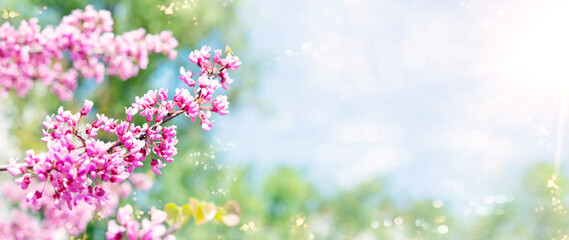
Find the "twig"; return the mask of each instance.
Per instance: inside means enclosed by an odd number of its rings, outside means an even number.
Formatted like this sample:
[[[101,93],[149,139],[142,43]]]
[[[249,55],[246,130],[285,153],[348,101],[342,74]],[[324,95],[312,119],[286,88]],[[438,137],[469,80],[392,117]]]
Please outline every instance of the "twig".
[[[8,168],[12,167],[12,165],[0,165],[0,171],[7,171]],[[34,166],[30,165],[25,165],[25,167],[25,168],[30,169]],[[24,165],[24,164],[15,164],[18,165]]]
[[[168,229],[167,230],[164,234],[160,236],[160,239],[164,239],[169,235],[174,233],[181,229],[180,227],[173,226]]]
[[[185,112],[182,108],[174,111],[167,114],[166,115],[161,122],[155,123],[150,129],[154,130],[158,127],[164,124],[169,121]],[[218,69],[213,69],[210,78],[213,79],[219,75],[226,67],[222,67]],[[112,153],[114,148],[124,145],[121,141],[117,140],[107,151],[107,153]],[[147,131],[139,134],[136,138],[139,140],[145,140],[148,136]],[[85,147],[85,139],[75,130],[73,133],[83,144]],[[0,165],[0,171],[6,171],[12,165]],[[25,165],[26,169],[32,169],[33,165]],[[33,49],[34,52],[40,50]],[[23,165],[22,163],[18,165]],[[174,230],[174,232],[176,231],[178,230]]]
[[[179,109],[166,115],[161,122],[156,123],[150,128],[153,130],[167,122],[185,112],[183,111],[185,110]],[[107,151],[107,153],[112,153],[113,149],[116,147],[122,146],[123,144],[121,141],[117,140]],[[143,140],[147,138],[147,132],[144,132],[139,134],[136,138],[139,140]]]

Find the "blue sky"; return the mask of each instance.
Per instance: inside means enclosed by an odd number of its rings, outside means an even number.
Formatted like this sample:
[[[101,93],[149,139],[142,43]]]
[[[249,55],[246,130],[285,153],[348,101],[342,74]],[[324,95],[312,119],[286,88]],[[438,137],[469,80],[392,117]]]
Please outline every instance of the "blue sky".
[[[271,1],[249,0],[242,10],[242,18],[249,26],[248,39],[251,47],[242,56],[245,68],[248,57],[263,58],[259,99],[270,109],[249,108],[245,102],[225,119],[217,121],[215,135],[223,142],[235,144],[233,151],[224,158],[227,163],[254,164],[261,173],[272,167],[283,164],[299,168],[324,188],[348,187],[375,175],[390,176],[392,191],[411,197],[427,197],[482,202],[487,196],[508,195],[523,169],[538,161],[554,162],[557,148],[559,116],[567,78],[566,63],[568,30],[563,26],[569,5],[560,1],[440,1],[436,2],[383,0],[379,1]],[[561,152],[561,167],[567,155]],[[567,135],[562,128],[560,136]]]

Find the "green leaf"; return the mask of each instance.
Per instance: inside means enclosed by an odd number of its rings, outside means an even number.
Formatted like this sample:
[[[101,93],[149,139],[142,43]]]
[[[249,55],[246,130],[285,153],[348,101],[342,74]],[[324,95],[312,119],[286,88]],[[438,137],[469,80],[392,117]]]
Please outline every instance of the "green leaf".
[[[195,212],[196,213],[195,218],[196,216],[196,225],[201,225],[210,221],[213,220],[216,214],[216,207],[213,203],[209,203],[201,201],[197,204],[197,208]]]
[[[175,204],[173,203],[169,203],[164,206],[164,210],[167,214],[168,216],[166,220],[166,221],[168,224],[168,225],[172,226],[176,225],[180,215],[179,207]]]
[[[171,226],[181,227],[187,223],[190,219],[192,215],[192,210],[190,205],[186,204],[180,207],[173,203],[169,203],[165,205],[164,210],[167,214],[168,216],[166,222]]]
[[[192,216],[192,210],[190,205],[188,204],[184,204],[180,209],[180,221],[181,225],[185,225],[190,219]]]

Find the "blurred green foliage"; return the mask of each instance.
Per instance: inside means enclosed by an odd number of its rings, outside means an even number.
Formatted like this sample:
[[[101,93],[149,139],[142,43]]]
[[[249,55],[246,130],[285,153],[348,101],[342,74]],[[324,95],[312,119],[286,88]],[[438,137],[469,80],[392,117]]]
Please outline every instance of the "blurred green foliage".
[[[569,232],[567,209],[567,177],[561,174],[550,164],[541,163],[531,167],[520,177],[518,186],[507,193],[496,195],[490,200],[475,203],[468,200],[460,201],[447,201],[439,199],[415,199],[394,195],[388,191],[389,187],[388,179],[378,177],[362,182],[353,188],[337,191],[331,195],[320,194],[317,186],[307,180],[296,170],[286,167],[281,167],[273,170],[261,181],[254,181],[252,168],[221,168],[213,167],[212,171],[202,169],[205,164],[216,166],[213,159],[205,160],[202,156],[191,172],[195,176],[218,179],[211,182],[214,189],[205,197],[219,203],[232,199],[240,203],[242,208],[241,222],[238,228],[229,228],[218,225],[188,227],[181,231],[179,237],[190,236],[200,239],[566,239]],[[217,192],[219,188],[224,189],[223,193]]]

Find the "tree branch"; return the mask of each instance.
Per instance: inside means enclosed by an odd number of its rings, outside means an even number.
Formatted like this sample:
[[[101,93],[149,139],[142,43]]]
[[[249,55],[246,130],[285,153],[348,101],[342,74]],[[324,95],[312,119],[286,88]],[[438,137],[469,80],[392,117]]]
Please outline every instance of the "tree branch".
[[[176,232],[182,228],[180,227],[173,226],[168,229],[167,230],[164,234],[160,236],[160,239],[166,239],[166,237]]]
[[[154,124],[150,129],[155,130],[157,127],[162,125],[185,112],[181,109],[176,110],[176,111],[169,113],[164,117],[162,121]],[[124,144],[123,143],[117,140],[107,151],[107,153],[112,153],[113,149],[116,147],[122,146]],[[147,138],[147,134],[145,131],[144,133],[140,133],[136,138],[139,140],[143,140]]]
[[[8,168],[13,167],[10,165],[0,165],[0,172],[3,171],[7,171]],[[24,165],[26,169],[30,169],[34,166],[30,165],[20,164],[15,164],[18,165]]]
[[[168,114],[164,117],[163,121],[156,123],[150,128],[155,129],[157,128],[157,127],[162,125],[185,112],[183,111],[185,110],[180,109]],[[110,154],[114,148],[120,146],[122,146],[122,142],[118,141],[106,151]],[[0,172],[5,171],[9,168],[13,166],[10,165],[0,165]],[[141,133],[136,137],[140,140],[146,139],[147,138],[147,134],[145,133]],[[27,165],[20,163],[15,164],[18,165],[24,165],[26,169],[32,169],[33,165]]]

